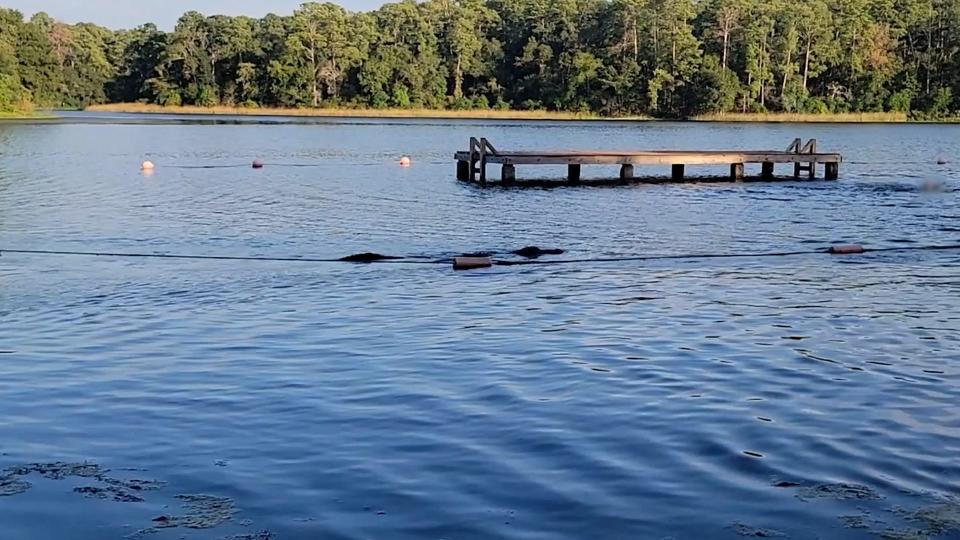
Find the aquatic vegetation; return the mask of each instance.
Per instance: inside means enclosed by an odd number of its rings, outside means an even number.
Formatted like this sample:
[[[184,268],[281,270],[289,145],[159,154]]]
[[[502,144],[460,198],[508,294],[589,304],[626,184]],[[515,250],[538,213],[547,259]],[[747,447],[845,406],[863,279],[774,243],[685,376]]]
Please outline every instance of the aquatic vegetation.
[[[837,500],[878,500],[882,498],[876,491],[869,487],[857,484],[837,483],[824,483],[800,488],[796,496],[802,500],[820,499],[825,498]]]
[[[786,535],[779,531],[771,529],[755,527],[738,522],[732,525],[731,527],[738,535],[748,537],[766,538],[785,537]]]
[[[155,528],[166,528],[181,527],[197,529],[203,529],[215,527],[231,519],[235,512],[234,504],[231,499],[207,495],[176,495],[176,499],[183,501],[183,507],[189,511],[181,516],[171,516],[163,515],[152,519]]]

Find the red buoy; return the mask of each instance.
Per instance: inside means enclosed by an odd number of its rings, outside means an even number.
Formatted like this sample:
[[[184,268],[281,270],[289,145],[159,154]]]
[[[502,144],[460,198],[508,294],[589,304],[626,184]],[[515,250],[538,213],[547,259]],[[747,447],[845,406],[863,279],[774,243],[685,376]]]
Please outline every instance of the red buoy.
[[[849,245],[840,245],[834,246],[830,248],[829,253],[834,254],[861,254],[865,252],[865,248],[860,245],[853,244]]]
[[[488,268],[492,266],[492,259],[489,257],[457,257],[454,259],[453,268],[456,270],[466,270],[484,268]]]

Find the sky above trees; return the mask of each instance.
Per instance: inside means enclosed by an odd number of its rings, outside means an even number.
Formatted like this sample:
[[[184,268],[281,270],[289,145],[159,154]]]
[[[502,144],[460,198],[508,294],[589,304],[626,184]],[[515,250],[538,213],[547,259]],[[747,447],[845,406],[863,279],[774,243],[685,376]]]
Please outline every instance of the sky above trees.
[[[272,12],[281,15],[288,15],[306,0],[0,0],[0,6],[20,10],[28,17],[43,10],[54,18],[69,23],[90,22],[111,28],[134,28],[147,22],[155,23],[162,30],[172,30],[182,13],[193,10],[209,14],[244,15],[258,18]],[[375,9],[383,4],[385,0],[340,0],[335,2],[350,11]]]

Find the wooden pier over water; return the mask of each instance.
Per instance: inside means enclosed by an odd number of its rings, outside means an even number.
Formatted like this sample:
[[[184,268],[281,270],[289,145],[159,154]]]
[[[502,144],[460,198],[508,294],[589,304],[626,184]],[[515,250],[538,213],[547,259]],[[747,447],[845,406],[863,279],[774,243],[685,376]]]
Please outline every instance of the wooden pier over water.
[[[775,180],[775,165],[780,164],[793,164],[792,178],[799,179],[805,174],[811,179],[817,178],[818,165],[823,164],[825,180],[838,179],[842,155],[835,153],[818,153],[816,138],[805,143],[797,138],[785,151],[765,150],[718,150],[698,151],[676,150],[626,151],[526,151],[500,152],[485,138],[471,138],[469,150],[455,153],[458,180],[471,181],[486,185],[488,181],[487,164],[501,165],[501,184],[512,184],[517,181],[516,166],[521,165],[567,165],[567,183],[576,184],[581,181],[582,165],[620,165],[619,182],[644,181],[635,176],[635,167],[642,165],[670,165],[672,174],[668,181],[695,181],[685,176],[685,167],[689,165],[729,165],[729,180],[742,181],[746,179],[746,164],[757,164],[761,166],[760,180]],[[716,181],[716,177],[698,180]],[[654,179],[648,181],[664,181]]]

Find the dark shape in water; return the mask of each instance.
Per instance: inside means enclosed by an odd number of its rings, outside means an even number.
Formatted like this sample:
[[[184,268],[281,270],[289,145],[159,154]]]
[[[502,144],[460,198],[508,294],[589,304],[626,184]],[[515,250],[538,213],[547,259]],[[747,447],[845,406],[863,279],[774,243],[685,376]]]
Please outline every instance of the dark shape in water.
[[[800,487],[802,484],[798,482],[788,481],[778,481],[773,484],[774,487],[785,488]]]
[[[338,260],[344,262],[349,262],[366,263],[384,260],[395,260],[400,259],[403,257],[388,256],[370,252],[349,255]]]
[[[535,246],[528,246],[521,249],[514,251],[513,254],[530,259],[535,259],[545,255],[559,255],[564,253],[564,250],[558,249],[546,249]]]

